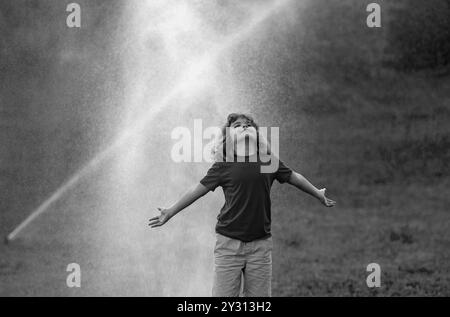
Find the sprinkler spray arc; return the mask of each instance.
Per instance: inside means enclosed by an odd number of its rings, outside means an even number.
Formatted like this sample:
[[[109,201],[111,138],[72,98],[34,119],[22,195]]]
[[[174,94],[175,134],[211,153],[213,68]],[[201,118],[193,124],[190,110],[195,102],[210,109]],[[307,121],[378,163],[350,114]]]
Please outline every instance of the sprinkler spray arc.
[[[122,146],[128,144],[125,142],[134,135],[142,128],[148,124],[153,117],[167,106],[167,104],[183,91],[189,84],[197,78],[221,56],[226,51],[234,47],[243,40],[263,22],[274,14],[278,10],[288,4],[292,0],[277,0],[274,5],[264,10],[261,14],[254,18],[240,31],[228,37],[220,44],[213,46],[213,48],[188,65],[187,70],[180,78],[172,90],[153,107],[131,126],[126,128],[119,137],[74,174],[11,232],[4,239],[5,244],[12,242],[26,227],[42,214],[48,210],[48,208],[70,189],[74,187],[82,178],[95,169],[97,165],[110,157]]]

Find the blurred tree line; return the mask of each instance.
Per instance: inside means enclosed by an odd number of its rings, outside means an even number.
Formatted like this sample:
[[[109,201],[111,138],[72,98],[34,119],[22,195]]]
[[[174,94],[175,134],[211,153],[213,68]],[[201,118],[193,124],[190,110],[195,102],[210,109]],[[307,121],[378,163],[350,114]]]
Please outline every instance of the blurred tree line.
[[[389,56],[387,64],[401,70],[408,71],[426,69],[433,69],[446,68],[450,63],[450,0],[430,0],[426,1],[416,0],[403,0],[395,3],[391,9],[388,27],[389,31],[387,40],[388,44],[386,52]]]
[[[415,0],[381,0],[375,1],[367,0],[363,1],[353,0],[315,0],[306,8],[301,9],[305,13],[302,19],[302,31],[305,35],[302,43],[315,54],[314,59],[328,72],[334,69],[338,77],[345,68],[345,75],[352,77],[356,77],[367,74],[373,76],[373,70],[379,69],[382,65],[402,71],[412,71],[430,69],[448,73],[450,62],[450,0],[431,0],[427,1]],[[368,3],[377,2],[381,7],[382,28],[367,28],[366,23],[367,14],[366,9]]]
[[[450,113],[448,79],[443,77],[450,72],[450,0],[419,1],[415,0],[311,0],[298,8],[299,16],[295,21],[296,25],[278,37],[276,45],[271,43],[271,59],[278,62],[264,67],[272,67],[266,72],[278,81],[269,94],[270,100],[261,103],[290,113],[289,118],[296,127],[291,135],[283,132],[291,149],[301,149],[303,162],[301,168],[317,175],[309,175],[320,182],[322,175],[333,175],[340,181],[345,178],[365,184],[385,184],[397,181],[403,183],[420,179],[435,180],[444,179],[449,173],[448,126],[447,121]],[[365,22],[369,13],[365,10],[370,2],[377,2],[381,7],[382,28],[368,28]],[[288,119],[281,111],[282,115],[272,114],[272,122],[277,117],[278,123],[286,128]],[[299,151],[286,155],[288,161],[295,161]],[[250,83],[251,91],[257,90],[256,84]],[[328,177],[323,183],[331,182]]]

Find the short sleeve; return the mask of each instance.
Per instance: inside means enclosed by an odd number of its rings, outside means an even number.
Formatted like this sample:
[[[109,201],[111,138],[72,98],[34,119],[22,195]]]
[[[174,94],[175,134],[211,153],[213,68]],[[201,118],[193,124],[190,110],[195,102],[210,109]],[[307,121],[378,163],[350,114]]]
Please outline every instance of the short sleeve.
[[[292,170],[292,169],[285,165],[283,161],[281,160],[279,160],[278,168],[275,174],[275,178],[281,183],[284,183],[288,181],[293,171]]]
[[[199,182],[211,191],[214,191],[221,183],[222,177],[223,163],[221,162],[215,162],[209,169],[206,175]]]

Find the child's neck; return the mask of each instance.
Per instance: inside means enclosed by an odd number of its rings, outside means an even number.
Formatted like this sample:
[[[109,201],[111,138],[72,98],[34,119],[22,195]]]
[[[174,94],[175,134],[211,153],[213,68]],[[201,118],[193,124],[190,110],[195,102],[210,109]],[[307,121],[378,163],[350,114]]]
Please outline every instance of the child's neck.
[[[252,156],[256,154],[257,152],[257,147],[255,142],[247,142],[247,145],[244,139],[242,142],[238,142],[236,148],[235,155],[238,156]]]

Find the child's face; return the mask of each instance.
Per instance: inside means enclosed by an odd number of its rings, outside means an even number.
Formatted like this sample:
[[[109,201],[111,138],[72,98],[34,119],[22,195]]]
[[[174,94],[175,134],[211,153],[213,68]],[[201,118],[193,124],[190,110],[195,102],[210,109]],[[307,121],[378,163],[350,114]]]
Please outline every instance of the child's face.
[[[239,118],[231,124],[230,129],[230,133],[234,140],[235,137],[237,141],[238,142],[245,139],[245,137],[248,137],[250,141],[252,141],[256,142],[257,138],[257,132],[255,127],[251,126],[249,121],[247,119],[243,118]]]

